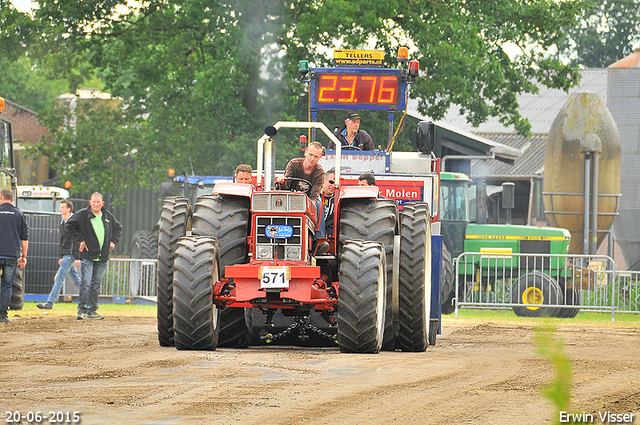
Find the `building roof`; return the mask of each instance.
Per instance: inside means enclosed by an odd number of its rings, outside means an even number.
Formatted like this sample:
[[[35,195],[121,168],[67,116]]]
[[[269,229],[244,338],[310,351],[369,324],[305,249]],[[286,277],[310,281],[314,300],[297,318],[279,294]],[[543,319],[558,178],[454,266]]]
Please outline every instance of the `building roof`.
[[[10,105],[14,107],[17,110],[22,110],[28,113],[33,115],[37,115],[38,114],[34,111],[5,98],[5,101],[6,105]]]
[[[511,164],[520,157],[521,153],[519,148],[505,145],[494,139],[484,137],[482,134],[470,132],[458,129],[441,122],[436,124],[436,140],[440,142],[443,147],[447,147],[466,155],[478,155],[483,156],[493,155],[498,161],[505,161]]]
[[[640,48],[636,48],[632,54],[608,66],[609,69],[621,69],[636,68],[640,67]]]
[[[519,150],[522,154],[512,163],[508,163],[501,161],[491,160],[487,161],[479,160],[471,160],[471,175],[475,177],[484,176],[491,176],[495,178],[512,178],[517,175],[522,178],[541,177],[544,170],[544,163],[547,134],[534,134],[530,139],[516,134],[502,133],[477,133],[482,137],[494,140],[502,144]]]
[[[493,141],[498,146],[522,151],[520,156],[512,163],[493,160],[484,161],[480,160],[471,160],[471,175],[476,176],[487,176],[511,178],[518,176],[525,178],[536,176],[542,177],[544,169],[544,161],[546,141],[548,132],[558,113],[568,99],[571,93],[581,91],[594,92],[600,95],[606,105],[607,95],[607,69],[590,68],[581,70],[581,80],[578,86],[571,89],[566,93],[560,90],[539,87],[539,94],[525,94],[518,96],[519,110],[521,115],[529,120],[533,136],[529,138],[517,135],[513,126],[505,127],[499,122],[498,118],[492,117],[486,122],[477,127],[473,127],[460,112],[460,108],[456,106],[451,108],[442,120],[436,121],[437,125],[468,134],[474,134],[483,139]],[[417,103],[416,99],[411,99],[407,105],[408,114],[414,116],[421,116],[417,111]],[[422,116],[425,121],[430,118]]]

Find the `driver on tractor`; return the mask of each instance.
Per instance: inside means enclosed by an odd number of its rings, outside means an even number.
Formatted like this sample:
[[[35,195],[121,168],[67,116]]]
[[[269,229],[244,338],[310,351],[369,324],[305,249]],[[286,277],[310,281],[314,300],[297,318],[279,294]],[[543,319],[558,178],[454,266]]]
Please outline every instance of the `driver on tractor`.
[[[357,112],[352,111],[347,113],[345,121],[345,125],[342,129],[338,129],[334,134],[341,142],[343,149],[347,149],[352,148],[363,151],[374,151],[374,143],[371,136],[365,131],[360,129],[361,118]],[[327,149],[335,150],[335,142],[330,141]]]
[[[321,159],[323,152],[323,146],[318,142],[315,141],[310,143],[305,152],[305,158],[293,158],[288,164],[285,171],[284,176],[278,177],[276,181],[282,189],[296,190],[306,192],[310,199],[315,203],[319,220],[322,213],[322,202],[320,198],[320,192],[322,188],[324,180],[324,172],[323,167],[317,163]],[[324,228],[320,228],[313,236],[313,251],[319,254],[327,251],[329,247],[328,242],[322,242],[321,247],[317,247],[318,238],[325,238]]]
[[[323,147],[320,143],[315,141],[310,143],[306,150],[304,158],[295,158],[289,161],[283,176],[278,177],[276,181],[282,189],[296,190],[306,192],[311,200],[315,202],[319,202],[319,195],[324,179],[324,170],[318,163],[322,156]]]

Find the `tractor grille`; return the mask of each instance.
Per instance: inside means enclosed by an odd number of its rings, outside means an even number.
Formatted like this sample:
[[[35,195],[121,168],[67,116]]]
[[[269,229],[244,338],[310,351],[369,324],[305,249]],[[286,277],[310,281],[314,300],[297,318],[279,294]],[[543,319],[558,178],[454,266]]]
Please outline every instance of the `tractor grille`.
[[[294,260],[298,261],[302,259],[302,242],[304,233],[302,224],[304,224],[301,217],[258,217],[256,219],[256,259],[267,260],[272,260],[274,257],[273,252],[277,249],[277,258],[281,260]],[[284,238],[272,239],[265,236],[265,231],[268,225],[287,225],[293,227],[293,236],[290,238]]]
[[[254,212],[271,211],[294,212],[304,212],[306,209],[306,195],[302,193],[258,193],[253,195],[253,203],[252,208]]]

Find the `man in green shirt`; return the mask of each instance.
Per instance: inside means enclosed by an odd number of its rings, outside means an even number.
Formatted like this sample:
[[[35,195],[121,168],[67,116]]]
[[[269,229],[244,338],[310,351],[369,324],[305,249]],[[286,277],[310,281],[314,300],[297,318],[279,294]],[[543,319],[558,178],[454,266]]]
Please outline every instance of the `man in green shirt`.
[[[103,208],[104,203],[102,194],[96,192],[91,195],[89,207],[81,210],[67,221],[66,230],[79,245],[82,278],[80,290],[77,319],[102,319],[105,318],[97,313],[100,288],[107,267],[110,251],[114,249],[122,234],[122,226],[109,211]]]

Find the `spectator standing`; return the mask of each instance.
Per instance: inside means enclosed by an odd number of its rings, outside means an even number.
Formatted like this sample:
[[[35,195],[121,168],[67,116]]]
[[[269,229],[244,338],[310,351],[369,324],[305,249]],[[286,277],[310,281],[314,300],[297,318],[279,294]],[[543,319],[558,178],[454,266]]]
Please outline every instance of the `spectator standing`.
[[[114,249],[122,234],[122,226],[110,212],[103,208],[105,202],[101,193],[93,192],[88,207],[79,211],[68,219],[65,229],[79,245],[81,264],[81,283],[77,319],[102,319],[105,318],[97,313],[100,288],[108,263],[110,251]]]
[[[1,189],[0,194],[0,270],[2,271],[0,291],[0,323],[10,323],[11,321],[8,317],[8,309],[10,304],[16,267],[24,268],[27,262],[28,242],[28,226],[26,218],[22,212],[12,204],[14,197],[12,189]]]
[[[35,305],[41,309],[52,309],[55,302],[57,302],[64,282],[67,275],[70,275],[77,287],[81,288],[81,279],[76,268],[80,266],[78,245],[68,233],[65,228],[67,221],[73,214],[73,204],[70,200],[66,199],[60,203],[60,210],[62,217],[59,229],[60,245],[60,254],[61,258],[58,260],[59,268],[54,279],[54,285],[45,304],[39,303]]]

